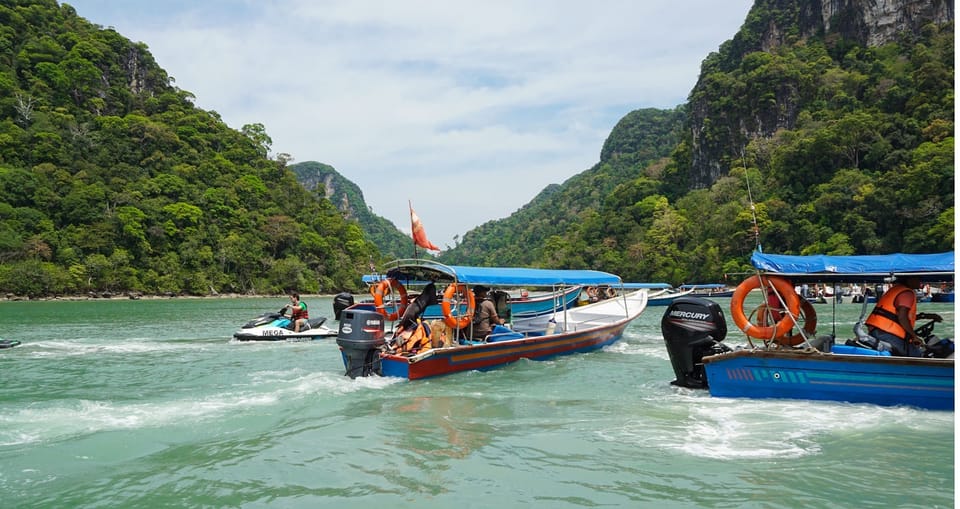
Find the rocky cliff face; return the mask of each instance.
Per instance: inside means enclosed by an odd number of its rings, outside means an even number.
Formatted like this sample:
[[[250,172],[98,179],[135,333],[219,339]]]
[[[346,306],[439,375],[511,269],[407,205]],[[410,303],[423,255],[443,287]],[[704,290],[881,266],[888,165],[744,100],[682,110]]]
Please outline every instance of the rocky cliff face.
[[[739,61],[746,55],[757,51],[774,52],[779,46],[811,38],[841,40],[865,46],[878,46],[894,41],[904,33],[919,33],[924,26],[931,23],[941,25],[954,21],[953,0],[756,0],[740,32],[721,47],[720,61]],[[752,139],[769,137],[780,128],[793,128],[801,105],[801,92],[798,84],[785,80],[774,88],[772,100],[758,105],[744,104],[738,96],[732,98],[739,111],[734,111],[710,103],[710,99],[697,99],[699,88],[705,86],[704,77],[710,70],[705,63],[700,79],[692,92],[690,105],[691,165],[688,183],[690,188],[705,188],[729,172],[731,151],[736,151]],[[728,127],[728,136],[718,137],[715,130],[711,136],[706,125],[720,121]]]
[[[954,20],[954,7],[951,0],[820,0],[810,2],[806,7],[810,12],[803,18],[801,28],[804,34],[813,35],[821,33],[837,33],[844,38],[854,40],[865,46],[878,46],[895,40],[901,32],[918,32],[920,28],[929,23],[943,24]]]

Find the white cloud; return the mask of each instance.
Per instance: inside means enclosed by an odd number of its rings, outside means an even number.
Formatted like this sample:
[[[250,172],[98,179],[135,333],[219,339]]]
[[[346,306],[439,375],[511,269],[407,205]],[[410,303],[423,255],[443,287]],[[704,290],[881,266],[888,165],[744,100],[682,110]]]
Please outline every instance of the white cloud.
[[[327,163],[361,187],[368,205],[402,229],[409,230],[407,199],[411,199],[432,241],[441,246],[453,244],[452,239],[489,220],[509,216],[551,183],[560,183],[597,163],[603,142],[617,121],[634,108],[672,108],[684,102],[698,75],[702,59],[737,32],[753,1],[743,0],[548,2],[532,0],[469,2],[406,1],[402,2],[292,0],[283,1],[73,0],[78,14],[97,24],[114,27],[124,36],[147,44],[160,66],[176,79],[176,85],[195,94],[198,107],[216,111],[235,129],[249,123],[262,123],[273,140],[273,151],[290,153],[296,162],[313,160]]]

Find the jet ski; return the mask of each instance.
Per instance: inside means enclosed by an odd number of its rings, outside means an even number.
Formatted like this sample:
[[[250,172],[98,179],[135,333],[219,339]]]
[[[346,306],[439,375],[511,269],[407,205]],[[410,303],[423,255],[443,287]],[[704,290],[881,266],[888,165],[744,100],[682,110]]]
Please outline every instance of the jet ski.
[[[271,312],[265,313],[251,320],[242,326],[242,328],[234,333],[233,338],[237,341],[307,341],[337,336],[338,331],[325,326],[326,317],[309,318],[306,325],[300,332],[294,332],[294,325],[291,319],[282,312],[286,309],[282,309],[278,312]]]
[[[12,348],[21,344],[21,342],[17,340],[12,340],[4,339],[0,338],[0,349]]]

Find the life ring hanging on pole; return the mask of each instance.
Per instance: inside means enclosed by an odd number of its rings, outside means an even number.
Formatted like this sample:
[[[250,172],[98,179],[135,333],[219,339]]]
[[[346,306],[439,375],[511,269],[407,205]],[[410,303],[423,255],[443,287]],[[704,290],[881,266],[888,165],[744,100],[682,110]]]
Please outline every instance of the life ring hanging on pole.
[[[773,342],[785,346],[797,346],[815,335],[817,324],[817,315],[814,307],[807,299],[800,299],[800,306],[798,319],[803,322],[803,333],[799,333],[789,336],[779,337],[773,338]],[[768,304],[762,304],[756,309],[757,320],[759,325],[764,326],[775,321],[773,313],[779,311],[773,310]]]
[[[405,312],[407,305],[407,293],[405,288],[399,280],[392,278],[387,278],[371,288],[377,312],[381,314],[391,321],[397,320]],[[395,292],[399,297],[399,302],[395,307],[395,312],[388,312],[384,304],[385,298]]]
[[[766,341],[770,341],[778,337],[785,337],[794,325],[799,312],[799,297],[794,290],[793,285],[786,279],[774,276],[762,276],[758,275],[747,279],[740,283],[735,290],[731,302],[731,312],[735,323],[747,336]],[[750,322],[744,309],[744,302],[747,295],[754,289],[773,287],[783,301],[786,307],[785,316],[774,325],[767,326]]]
[[[475,308],[475,299],[473,294],[466,285],[462,284],[451,283],[444,291],[443,298],[441,305],[445,323],[450,327],[457,329],[464,329],[468,327],[472,321]],[[467,308],[465,314],[460,315],[460,306],[465,300],[467,304]],[[466,298],[458,298],[463,294]]]

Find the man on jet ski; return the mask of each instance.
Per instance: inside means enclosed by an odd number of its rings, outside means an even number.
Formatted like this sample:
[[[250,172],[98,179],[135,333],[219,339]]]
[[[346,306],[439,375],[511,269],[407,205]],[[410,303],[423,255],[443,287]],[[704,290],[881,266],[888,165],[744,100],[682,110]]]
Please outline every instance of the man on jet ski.
[[[286,305],[284,309],[291,309],[291,320],[294,326],[294,332],[299,333],[302,326],[306,325],[305,331],[309,327],[308,323],[309,316],[306,303],[302,302],[298,293],[291,293],[290,298],[291,304]]]

